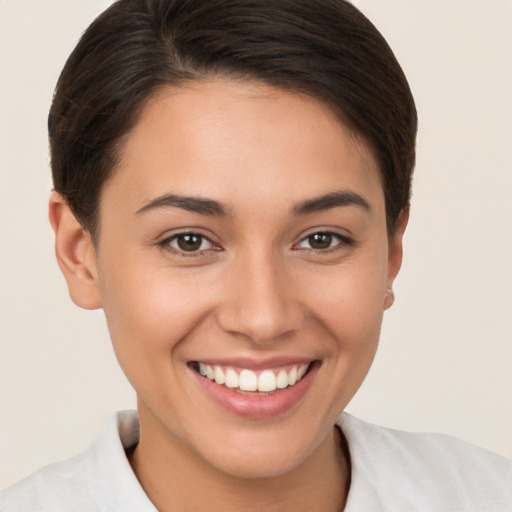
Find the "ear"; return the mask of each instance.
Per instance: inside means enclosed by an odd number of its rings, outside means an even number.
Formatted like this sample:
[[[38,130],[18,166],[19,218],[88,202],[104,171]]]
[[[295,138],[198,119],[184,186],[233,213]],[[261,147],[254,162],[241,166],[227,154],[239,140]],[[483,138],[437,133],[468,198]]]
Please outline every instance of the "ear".
[[[395,296],[394,297],[393,285],[394,281],[398,274],[401,267],[403,256],[403,237],[408,223],[410,207],[406,206],[401,212],[398,219],[396,229],[392,239],[390,240],[388,258],[388,281],[384,304],[384,309],[390,308],[394,302]]]
[[[84,229],[75,217],[66,200],[58,192],[52,192],[49,203],[49,219],[55,234],[55,253],[60,268],[67,282],[70,297],[76,305],[85,309],[97,309],[101,307],[101,302],[97,272],[96,252],[89,232]]]

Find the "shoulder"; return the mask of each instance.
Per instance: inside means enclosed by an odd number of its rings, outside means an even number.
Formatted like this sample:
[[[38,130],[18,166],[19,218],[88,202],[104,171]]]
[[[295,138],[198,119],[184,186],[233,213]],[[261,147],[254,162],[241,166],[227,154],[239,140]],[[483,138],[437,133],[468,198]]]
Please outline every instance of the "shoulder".
[[[17,483],[0,492],[0,511],[5,512],[40,512],[53,510],[57,512],[65,510],[63,506],[67,503],[67,510],[79,510],[77,506],[87,506],[92,510],[96,510],[91,497],[90,461],[85,453],[68,460],[52,464],[44,467]]]
[[[121,510],[125,512],[155,512],[154,508],[145,495],[132,470],[124,451],[138,441],[138,421],[135,411],[125,411],[112,416],[97,439],[85,452],[70,459],[43,467],[32,475],[0,492],[0,512],[86,512]]]
[[[379,508],[366,508],[370,510],[407,510],[424,511],[485,510],[489,512],[500,512],[512,509],[512,462],[505,458],[447,435],[405,432],[370,424],[344,413],[337,421],[347,440],[351,456],[353,483],[351,493],[357,497],[366,495],[373,505],[378,504]]]

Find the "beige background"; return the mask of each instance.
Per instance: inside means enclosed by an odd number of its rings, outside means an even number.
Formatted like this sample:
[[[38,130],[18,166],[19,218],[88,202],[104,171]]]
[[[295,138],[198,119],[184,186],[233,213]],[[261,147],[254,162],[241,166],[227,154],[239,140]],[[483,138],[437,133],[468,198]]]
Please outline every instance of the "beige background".
[[[371,421],[403,429],[447,432],[512,458],[512,2],[508,0],[360,0],[355,2],[373,20],[390,42],[409,77],[420,113],[419,153],[411,222],[406,238],[405,264],[396,286],[397,302],[385,318],[381,346],[374,367],[348,411]],[[58,73],[82,30],[110,2],[103,0],[0,0],[0,466],[0,487],[11,483],[46,463],[72,455],[88,446],[111,411],[135,406],[133,393],[115,362],[101,312],[82,312],[71,303],[53,256],[51,232],[46,219],[46,205],[50,187],[45,125],[48,107]]]

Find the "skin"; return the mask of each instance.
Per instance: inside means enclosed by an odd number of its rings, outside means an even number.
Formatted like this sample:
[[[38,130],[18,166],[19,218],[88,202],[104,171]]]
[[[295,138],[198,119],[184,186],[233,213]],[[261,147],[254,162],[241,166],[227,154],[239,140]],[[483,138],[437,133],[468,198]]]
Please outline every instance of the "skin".
[[[50,204],[50,218],[56,234],[56,252],[73,300],[82,308],[104,308],[117,359],[137,392],[142,440],[131,457],[131,464],[145,491],[159,510],[295,510],[342,511],[350,483],[349,455],[333,425],[367,375],[377,347],[383,312],[392,302],[391,286],[401,264],[405,212],[395,235],[387,238],[383,188],[378,167],[366,144],[347,130],[318,100],[258,84],[217,79],[177,89],[167,88],[150,100],[122,148],[122,156],[113,178],[106,184],[101,197],[100,226],[97,248],[75,219],[63,198],[54,192]],[[253,361],[282,356],[316,361],[317,368],[303,397],[286,412],[267,418],[247,418],[223,409],[204,392],[189,362],[238,357]],[[174,206],[147,206],[165,194],[211,199],[223,205],[227,215],[211,215]],[[334,192],[357,194],[369,208],[350,202],[297,215],[297,205]],[[180,251],[177,235],[192,232],[205,236],[198,251]],[[313,244],[312,233],[334,233],[327,248]]]

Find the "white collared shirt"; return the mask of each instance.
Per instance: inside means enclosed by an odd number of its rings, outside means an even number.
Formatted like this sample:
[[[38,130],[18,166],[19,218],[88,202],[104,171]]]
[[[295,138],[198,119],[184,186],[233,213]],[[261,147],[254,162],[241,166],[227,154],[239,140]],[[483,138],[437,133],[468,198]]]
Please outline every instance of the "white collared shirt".
[[[372,425],[343,412],[338,421],[347,441],[351,458],[352,478],[345,512],[512,512],[512,462],[502,457],[447,436],[436,434],[414,434]],[[144,492],[130,466],[125,451],[137,445],[139,434],[138,418],[135,411],[122,411],[111,417],[99,437],[87,451],[71,459],[44,467],[20,482],[0,492],[0,512],[158,512]]]

